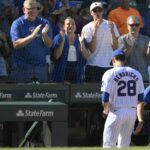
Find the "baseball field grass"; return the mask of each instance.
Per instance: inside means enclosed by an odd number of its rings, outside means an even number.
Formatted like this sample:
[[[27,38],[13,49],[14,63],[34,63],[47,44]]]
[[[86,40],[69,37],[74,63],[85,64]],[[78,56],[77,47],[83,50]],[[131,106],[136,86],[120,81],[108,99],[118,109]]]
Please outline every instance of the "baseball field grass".
[[[42,148],[0,148],[0,150],[105,150],[103,148],[99,147],[51,147],[47,148],[43,147],[44,148],[40,147]],[[144,147],[137,147],[123,148],[118,149],[116,148],[112,148],[109,150],[150,150],[150,146],[146,146]]]

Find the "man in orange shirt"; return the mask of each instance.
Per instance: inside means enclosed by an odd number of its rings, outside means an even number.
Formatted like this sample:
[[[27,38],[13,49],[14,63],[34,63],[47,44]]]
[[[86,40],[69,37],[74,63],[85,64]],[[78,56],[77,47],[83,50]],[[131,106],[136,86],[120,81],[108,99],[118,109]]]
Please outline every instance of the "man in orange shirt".
[[[143,24],[142,19],[140,14],[136,9],[129,7],[129,4],[130,0],[120,0],[120,6],[113,10],[111,10],[108,16],[108,20],[111,21],[115,22],[120,34],[120,35],[124,35],[124,34],[128,33],[127,25],[126,21],[128,17],[132,15],[137,16],[138,16],[138,17],[140,21],[140,27],[143,27]]]

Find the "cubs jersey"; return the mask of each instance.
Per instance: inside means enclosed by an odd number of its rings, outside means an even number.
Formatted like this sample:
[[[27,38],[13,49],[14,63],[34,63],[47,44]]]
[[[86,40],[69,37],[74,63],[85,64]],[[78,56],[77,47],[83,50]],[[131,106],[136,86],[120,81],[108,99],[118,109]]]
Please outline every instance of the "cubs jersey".
[[[102,80],[101,91],[104,92],[108,93],[109,95],[110,108],[114,108],[131,107],[136,107],[137,105],[138,100],[143,100],[141,95],[143,95],[144,90],[144,86],[142,77],[140,73],[136,70],[130,67],[127,67],[123,66],[121,67],[117,67],[110,69],[104,73]]]

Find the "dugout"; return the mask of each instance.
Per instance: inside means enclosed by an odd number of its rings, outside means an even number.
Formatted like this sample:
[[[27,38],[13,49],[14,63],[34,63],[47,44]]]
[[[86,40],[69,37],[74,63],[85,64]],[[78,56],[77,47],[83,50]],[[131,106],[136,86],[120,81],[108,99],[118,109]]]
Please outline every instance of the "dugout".
[[[69,112],[69,117],[68,119],[69,127],[68,129],[70,133],[69,136],[69,144],[75,146],[101,146],[102,142],[102,137],[105,120],[102,118],[102,114],[101,114],[103,109],[101,104],[100,85],[101,84],[93,83],[86,83],[84,84],[79,84],[71,85],[70,90]],[[144,120],[145,122],[142,131],[139,135],[132,135],[131,140],[131,145],[135,145],[140,146],[148,145],[150,142],[150,104],[145,105],[144,114]],[[145,83],[145,87],[149,85],[149,83]]]
[[[30,134],[27,142],[29,146],[57,146],[68,146],[68,106],[67,104],[69,96],[68,97],[69,87],[63,84],[57,84],[53,83],[49,84],[44,83],[42,84],[24,84],[18,83],[20,84],[0,84],[0,105],[1,109],[0,118],[1,123],[0,124],[0,147],[17,147],[26,136],[27,132]],[[44,115],[49,115],[49,110],[53,110],[54,116],[50,118],[48,116],[44,118],[39,116],[38,116],[40,112],[44,112]],[[43,121],[48,121],[44,129],[47,128],[45,132],[46,134],[51,132],[49,135],[41,137],[41,129],[43,132]],[[67,127],[67,130],[65,126],[63,130],[57,126],[61,125],[61,121],[63,118]],[[19,117],[16,115],[24,115],[25,111],[27,113],[28,110],[28,115],[26,118],[25,116]],[[38,122],[36,126],[31,128],[34,120]],[[54,131],[59,131],[62,133],[60,134]],[[56,106],[52,105],[55,103]],[[45,107],[47,110],[44,111]],[[57,130],[54,128],[57,127]],[[27,130],[30,129],[30,132]],[[58,123],[57,125],[54,123]]]
[[[102,136],[104,121],[101,114],[102,110],[102,107],[100,97],[100,84],[94,83],[86,83],[82,84],[74,84],[70,85],[70,97],[69,106],[68,125],[69,134],[68,141],[70,146],[92,146],[101,145],[102,140]]]
[[[33,122],[28,130],[24,136],[24,134],[23,130],[21,125],[19,129],[20,130],[19,134],[14,133],[15,128],[14,126],[10,129],[12,137],[12,142],[13,146],[17,147],[17,144],[19,147],[26,146],[27,146],[27,141],[30,147],[31,146],[30,144],[32,139],[35,138],[34,141],[34,147],[36,142],[39,146],[43,146],[42,144],[46,144],[46,143],[50,146],[68,146],[68,107],[66,104],[59,102],[36,102],[38,103],[32,102],[27,102],[15,101],[13,102],[0,102],[0,121],[2,122],[4,121],[9,123],[8,125],[12,125],[10,123],[13,122]],[[44,138],[47,133],[50,132],[48,138],[50,139],[44,139],[43,138],[43,143],[39,144],[37,142],[38,138],[37,136],[38,131],[41,131],[40,128],[43,124],[43,121],[49,123],[50,125],[51,130],[49,131],[49,127],[47,124],[47,130],[45,130],[43,137]],[[45,124],[43,128],[46,128]],[[4,141],[2,142],[6,142],[8,141]],[[50,142],[45,142],[48,141]]]

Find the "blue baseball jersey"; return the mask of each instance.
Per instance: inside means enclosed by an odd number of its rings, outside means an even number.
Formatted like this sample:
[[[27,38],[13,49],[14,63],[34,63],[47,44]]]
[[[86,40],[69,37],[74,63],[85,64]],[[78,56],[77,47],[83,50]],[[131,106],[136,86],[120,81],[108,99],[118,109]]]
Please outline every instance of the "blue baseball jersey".
[[[122,66],[123,67],[117,67],[110,69],[104,73],[102,80],[102,84],[101,91],[107,93],[108,97],[107,95],[108,100],[110,103],[110,108],[125,107],[136,107],[138,102],[139,101],[143,101],[144,86],[142,77],[140,73],[136,70],[130,67],[126,67]]]
[[[150,103],[150,85],[145,89],[144,94],[144,102],[149,103]]]

